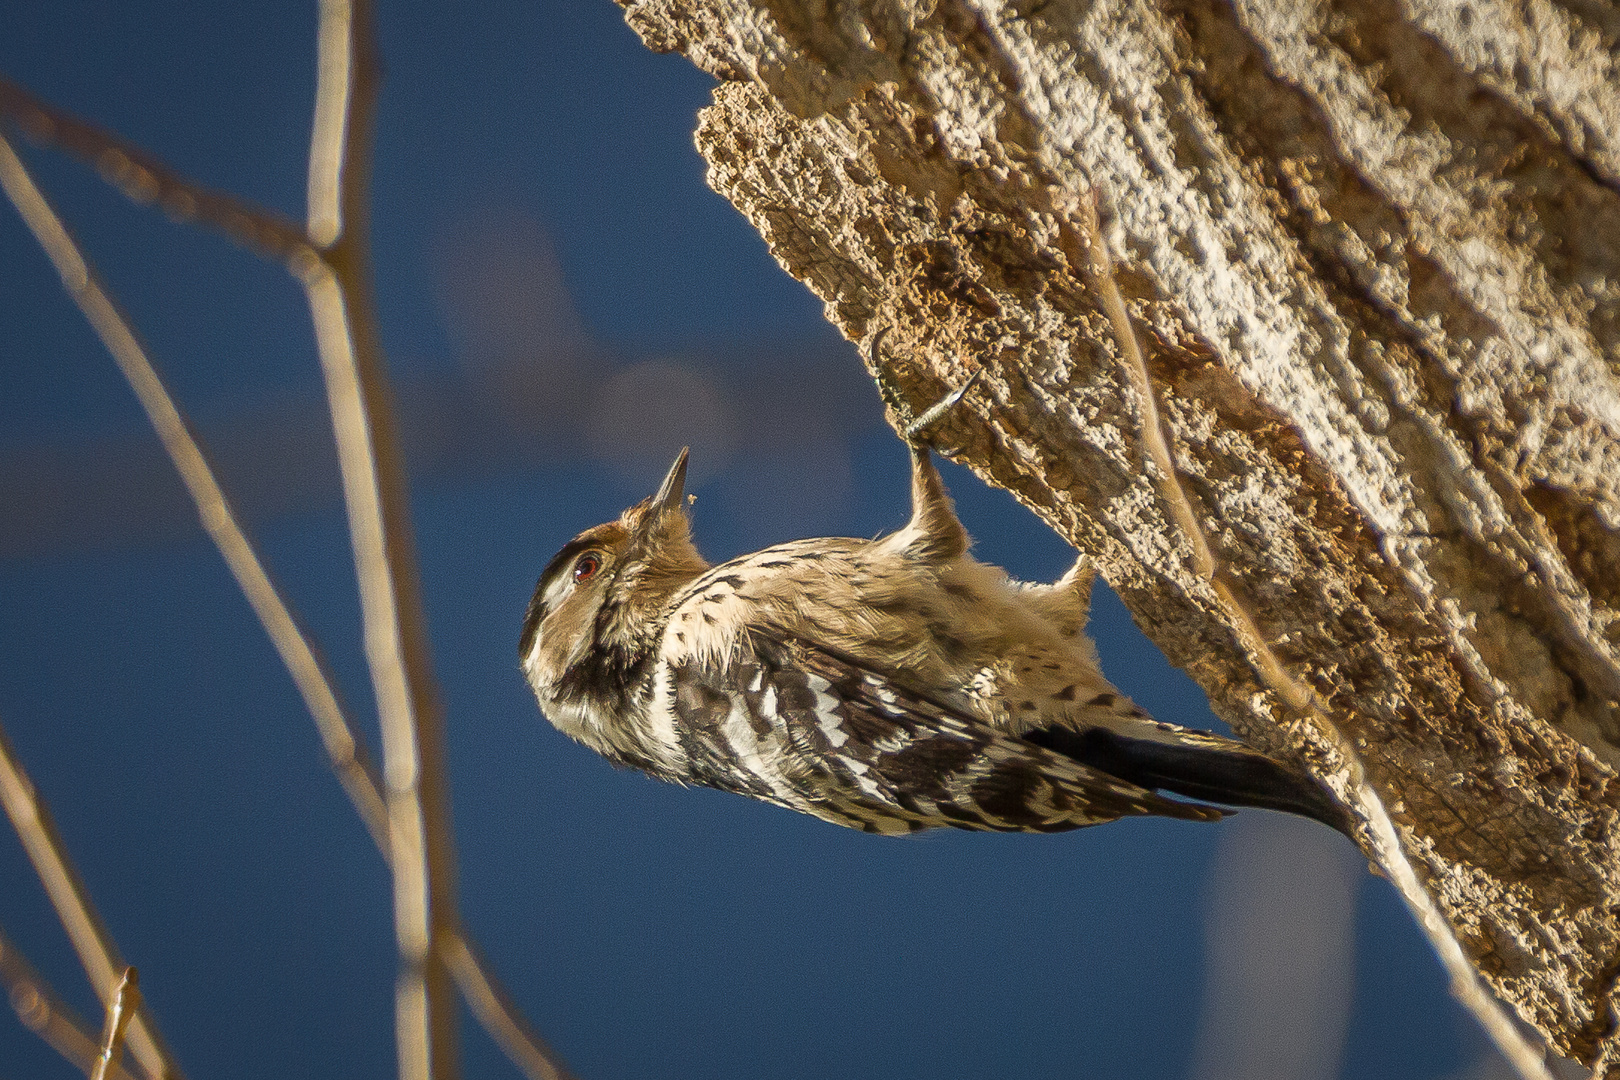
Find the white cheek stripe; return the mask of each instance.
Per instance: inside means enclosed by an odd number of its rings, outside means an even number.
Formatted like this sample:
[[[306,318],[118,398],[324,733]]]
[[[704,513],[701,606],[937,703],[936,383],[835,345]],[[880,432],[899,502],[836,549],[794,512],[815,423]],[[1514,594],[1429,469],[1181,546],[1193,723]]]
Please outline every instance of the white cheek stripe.
[[[554,613],[573,586],[573,581],[565,575],[552,583],[543,594],[541,603],[546,612]],[[544,637],[544,633],[537,633],[528,654],[523,661],[525,670],[531,672],[538,660],[539,653]],[[582,641],[581,648],[575,651],[583,653],[583,648],[589,645],[589,641]]]
[[[543,601],[546,611],[555,611],[562,598],[572,587],[573,583],[571,579],[565,575],[554,581],[544,594]]]

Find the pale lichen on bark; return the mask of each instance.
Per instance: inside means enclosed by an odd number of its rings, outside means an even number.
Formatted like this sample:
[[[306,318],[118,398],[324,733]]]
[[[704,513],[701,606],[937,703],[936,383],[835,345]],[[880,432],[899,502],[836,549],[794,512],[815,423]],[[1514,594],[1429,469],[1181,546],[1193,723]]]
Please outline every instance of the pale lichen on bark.
[[[1181,476],[1218,560],[1247,594],[1270,646],[1357,749],[1411,856],[1485,979],[1562,1052],[1611,1071],[1620,1051],[1612,1010],[1620,931],[1620,451],[1620,11],[1606,0],[1506,3],[1495,0],[1171,0],[1134,2],[620,0],[649,47],[684,54],[721,80],[696,132],[714,187],[734,203],[852,341],[887,325],[892,378],[921,406],[980,367],[985,374],[938,439],[954,458],[1011,491],[1093,559],[1154,641],[1203,685],[1217,711],[1257,744],[1308,763],[1342,789],[1344,763],[1317,722],[1281,707],[1190,558],[1138,444],[1142,412],[1103,313],[1059,241],[1074,200],[1096,191]]]

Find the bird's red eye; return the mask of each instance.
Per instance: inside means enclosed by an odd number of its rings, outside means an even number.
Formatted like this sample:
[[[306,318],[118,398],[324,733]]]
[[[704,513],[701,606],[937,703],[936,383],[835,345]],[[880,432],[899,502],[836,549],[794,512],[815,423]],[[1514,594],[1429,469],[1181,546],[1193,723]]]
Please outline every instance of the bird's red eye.
[[[573,575],[575,582],[583,582],[590,579],[600,570],[601,560],[599,556],[593,553],[588,553],[581,556],[574,565]]]

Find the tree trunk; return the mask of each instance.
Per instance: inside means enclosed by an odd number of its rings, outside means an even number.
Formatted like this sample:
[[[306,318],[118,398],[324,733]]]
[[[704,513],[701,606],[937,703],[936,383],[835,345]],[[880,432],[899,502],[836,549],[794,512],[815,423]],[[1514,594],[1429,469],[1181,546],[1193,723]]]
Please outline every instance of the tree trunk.
[[[1341,793],[1349,782],[1343,747],[1354,746],[1410,857],[1486,982],[1564,1053],[1609,1072],[1620,1054],[1612,1011],[1620,944],[1620,419],[1620,14],[1608,0],[1341,0],[1173,0],[1099,3],[973,0],[649,0],[626,3],[628,21],[654,50],[682,52],[721,80],[696,132],[712,185],[750,219],[784,267],[825,300],[827,316],[855,342],[887,327],[882,365],[903,399],[921,408],[978,369],[982,377],[935,437],[945,453],[1016,495],[1093,560],[1150,637],[1205,688],[1216,710],[1255,744],[1311,766]],[[1152,402],[1133,389],[1124,348],[1065,235],[1093,192],[1178,471],[1222,573],[1248,598],[1261,638],[1323,707],[1300,712],[1265,678],[1253,644],[1196,563],[1141,439]]]

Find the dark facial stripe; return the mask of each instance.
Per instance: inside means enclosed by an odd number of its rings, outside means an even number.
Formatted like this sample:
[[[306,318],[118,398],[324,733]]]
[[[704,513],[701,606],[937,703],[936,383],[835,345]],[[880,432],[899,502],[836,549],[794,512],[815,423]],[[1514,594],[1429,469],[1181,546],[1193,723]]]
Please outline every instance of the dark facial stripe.
[[[633,690],[650,679],[652,668],[652,649],[639,649],[632,651],[618,644],[600,644],[564,672],[556,688],[560,698],[571,701],[592,701],[609,704],[616,710],[621,709]]]
[[[543,602],[544,594],[557,576],[568,569],[579,555],[600,546],[600,541],[594,538],[577,538],[566,545],[550,560],[541,575],[526,611],[519,642],[519,660],[527,656],[532,647],[541,623],[548,613]]]

